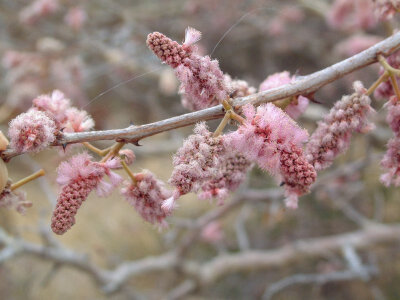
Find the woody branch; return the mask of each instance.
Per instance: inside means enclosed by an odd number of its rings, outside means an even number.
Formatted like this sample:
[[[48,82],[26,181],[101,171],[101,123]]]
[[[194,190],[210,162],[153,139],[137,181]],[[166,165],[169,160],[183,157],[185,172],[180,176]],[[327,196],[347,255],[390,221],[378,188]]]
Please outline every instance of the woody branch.
[[[292,83],[244,97],[239,97],[233,100],[234,107],[238,108],[249,103],[256,105],[263,103],[270,102],[301,94],[305,95],[313,93],[323,86],[344,76],[356,70],[360,69],[378,61],[378,55],[388,56],[400,47],[400,33],[396,33],[390,37],[362,52],[326,68],[301,78]],[[213,107],[189,113],[148,124],[137,126],[131,126],[121,129],[95,131],[71,133],[63,133],[52,145],[57,146],[74,143],[103,140],[119,140],[138,141],[144,138],[163,132],[182,127],[188,126],[200,121],[204,121],[223,118],[224,114],[224,110],[222,105],[218,105]],[[6,161],[20,154],[12,150],[7,150],[1,153],[1,157]]]

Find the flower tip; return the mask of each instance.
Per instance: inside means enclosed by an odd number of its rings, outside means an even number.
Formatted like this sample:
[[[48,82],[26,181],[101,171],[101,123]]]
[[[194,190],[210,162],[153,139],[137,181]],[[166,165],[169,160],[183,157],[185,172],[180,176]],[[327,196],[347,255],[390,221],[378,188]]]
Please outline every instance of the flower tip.
[[[297,209],[298,207],[298,199],[297,195],[291,195],[284,200],[284,201],[287,208],[292,209]]]
[[[164,212],[168,213],[172,211],[175,207],[175,198],[176,197],[172,196],[171,197],[163,201],[161,207],[164,211]]]
[[[200,40],[202,35],[201,32],[191,27],[187,27],[185,31],[185,36],[184,45],[185,45],[189,46],[194,44]]]

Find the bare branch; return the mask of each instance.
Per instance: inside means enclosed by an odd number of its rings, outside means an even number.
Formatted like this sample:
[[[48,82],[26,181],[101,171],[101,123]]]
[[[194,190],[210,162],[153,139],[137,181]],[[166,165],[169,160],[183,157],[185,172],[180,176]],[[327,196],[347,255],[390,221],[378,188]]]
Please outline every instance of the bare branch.
[[[349,58],[319,71],[303,77],[296,81],[280,87],[261,92],[245,97],[235,99],[233,103],[236,109],[248,103],[256,105],[267,102],[270,102],[296,95],[307,94],[314,92],[323,86],[344,76],[354,71],[367,66],[377,61],[377,55],[381,54],[386,56],[394,52],[400,45],[400,33],[397,33],[392,36],[375,45],[364,51]],[[224,114],[223,106],[219,105],[210,108],[178,116],[152,123],[139,126],[132,126],[122,129],[72,133],[63,133],[61,137],[53,144],[59,146],[68,143],[77,143],[86,141],[107,140],[114,140],[124,138],[137,141],[144,138],[166,131],[195,124],[196,122],[222,118]],[[2,153],[2,158],[6,161],[19,154],[12,150],[7,150]]]

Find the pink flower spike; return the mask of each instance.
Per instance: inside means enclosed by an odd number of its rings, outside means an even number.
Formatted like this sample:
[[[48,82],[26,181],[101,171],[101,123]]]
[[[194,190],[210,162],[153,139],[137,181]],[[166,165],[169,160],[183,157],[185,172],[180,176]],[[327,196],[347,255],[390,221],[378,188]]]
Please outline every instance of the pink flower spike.
[[[57,131],[55,122],[48,117],[45,113],[31,109],[27,112],[19,115],[9,123],[9,127],[10,147],[21,153],[24,152],[37,152],[43,150],[55,140],[55,135]]]
[[[201,32],[191,27],[187,27],[185,31],[185,39],[183,45],[188,46],[190,46],[194,44],[200,40],[201,38]]]
[[[63,124],[65,128],[64,131],[67,132],[80,132],[87,131],[93,128],[95,123],[93,119],[89,116],[87,112],[83,110],[80,110],[74,107],[70,108],[66,111],[66,116],[67,118],[64,124]]]
[[[287,208],[293,209],[297,209],[298,207],[298,196],[295,194],[290,194],[284,201]]]
[[[163,208],[163,203],[171,196],[171,192],[165,188],[164,183],[156,178],[150,171],[145,170],[141,173],[135,175],[136,183],[134,184],[130,181],[126,181],[124,187],[121,192],[129,203],[130,203],[141,216],[145,220],[150,223],[159,225],[162,227],[166,226],[165,218],[171,214],[171,210],[168,211]]]
[[[317,171],[324,169],[331,165],[335,157],[346,151],[350,143],[351,136],[355,132],[365,133],[373,129],[374,125],[369,122],[368,118],[374,111],[370,105],[371,99],[366,94],[366,90],[360,81],[356,81],[353,85],[355,92],[351,95],[344,95],[341,100],[335,103],[334,107],[330,110],[329,114],[325,116],[323,121],[319,122],[317,128],[312,135],[309,142],[306,147],[306,153],[308,161],[314,166]]]
[[[32,101],[33,103],[33,108],[45,112],[54,119],[58,126],[66,121],[67,117],[66,112],[71,106],[70,100],[66,98],[62,92],[58,90],[54,90],[51,95],[41,95],[36,98]]]
[[[93,162],[91,161],[92,157],[86,153],[82,153],[74,156],[67,162],[62,162],[58,169],[58,176],[57,181],[61,186],[61,191],[57,200],[57,204],[53,213],[51,226],[53,231],[57,234],[63,234],[75,224],[75,216],[78,210],[90,193],[94,189],[102,196],[106,195],[112,190],[112,185],[103,181],[103,177],[108,171],[104,164]]]

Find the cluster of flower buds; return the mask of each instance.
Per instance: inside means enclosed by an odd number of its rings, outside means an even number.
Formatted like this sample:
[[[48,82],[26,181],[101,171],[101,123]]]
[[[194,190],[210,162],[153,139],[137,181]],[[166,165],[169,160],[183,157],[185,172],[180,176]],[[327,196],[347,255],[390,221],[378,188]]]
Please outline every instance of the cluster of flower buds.
[[[357,81],[352,85],[355,91],[352,95],[344,95],[341,100],[335,103],[334,107],[330,111],[325,117],[323,121],[318,123],[318,127],[311,136],[306,148],[306,153],[308,161],[314,166],[316,170],[321,170],[330,166],[335,158],[337,156],[345,151],[349,147],[351,137],[354,132],[359,132],[364,133],[369,131],[374,128],[373,124],[369,122],[368,118],[374,110],[370,105],[371,101],[370,97],[366,95],[366,91],[361,82]]]
[[[122,177],[112,172],[110,166],[115,164],[113,161],[102,163],[92,161],[92,157],[86,153],[82,153],[74,156],[67,161],[61,163],[58,169],[58,176],[57,181],[61,186],[61,191],[58,198],[56,207],[53,213],[51,226],[53,231],[57,234],[63,234],[75,224],[75,215],[82,204],[92,190],[96,190],[98,196],[106,197],[111,193],[113,189],[121,183]],[[111,183],[104,181],[105,174],[110,178]]]
[[[94,125],[93,119],[84,111],[71,106],[70,100],[66,98],[62,92],[56,90],[50,95],[41,95],[34,99],[32,108],[25,113],[20,114],[9,123],[9,130],[10,144],[12,148],[19,152],[36,152],[45,148],[50,144],[55,141],[57,133],[62,130],[66,132],[77,132],[86,131],[92,129]]]
[[[386,170],[386,173],[382,174],[380,179],[383,184],[387,186],[393,185],[398,186],[400,185],[400,124],[400,105],[399,101],[396,96],[392,96],[388,102],[387,105],[388,112],[387,117],[387,121],[395,136],[389,140],[387,146],[387,151],[383,158],[381,162],[381,166]]]

